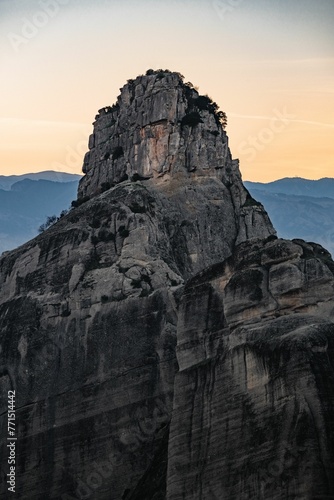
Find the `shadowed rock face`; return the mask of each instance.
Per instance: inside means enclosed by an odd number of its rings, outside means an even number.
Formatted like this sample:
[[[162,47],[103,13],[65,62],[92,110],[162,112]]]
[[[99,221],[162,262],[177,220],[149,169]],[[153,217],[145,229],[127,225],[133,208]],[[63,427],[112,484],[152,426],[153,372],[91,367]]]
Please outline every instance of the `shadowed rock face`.
[[[177,357],[179,369],[175,379],[173,412],[170,436],[167,488],[167,499],[247,499],[326,498],[334,493],[334,438],[331,426],[334,416],[334,289],[333,262],[328,253],[319,246],[306,244],[302,241],[271,240],[241,244],[229,260],[202,273],[187,284],[180,304],[177,334]]]
[[[6,393],[9,389],[16,390],[18,452],[17,473],[17,496],[22,499],[52,499],[141,500],[235,498],[305,498],[315,491],[332,492],[331,475],[332,364],[333,262],[322,247],[299,241],[276,240],[275,232],[262,206],[253,200],[243,186],[237,161],[232,159],[225,134],[214,112],[196,107],[197,92],[183,83],[179,74],[166,72],[140,77],[124,86],[116,106],[99,111],[83,167],[86,174],[79,187],[79,199],[91,198],[38,237],[0,259],[1,392],[1,435],[2,477],[7,473]],[[287,475],[266,475],[268,463],[282,468],[288,449],[294,458]],[[199,113],[200,121],[190,126],[184,118],[191,112]],[[6,484],[2,481],[0,495],[6,498]]]

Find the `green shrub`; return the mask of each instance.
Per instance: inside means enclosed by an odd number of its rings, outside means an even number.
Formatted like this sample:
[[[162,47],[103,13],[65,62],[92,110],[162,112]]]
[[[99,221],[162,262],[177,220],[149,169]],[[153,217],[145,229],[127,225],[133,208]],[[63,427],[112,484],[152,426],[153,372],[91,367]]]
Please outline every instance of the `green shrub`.
[[[163,77],[167,74],[172,74],[176,75],[183,81],[185,76],[178,72],[173,72],[168,69],[161,69],[161,68],[156,70],[150,69],[146,71],[146,76],[148,76],[157,75],[158,79],[164,78]]]
[[[124,151],[122,147],[121,146],[117,146],[114,150],[112,154],[112,160],[114,160],[114,161],[123,156],[124,156]]]
[[[60,219],[55,215],[51,216],[48,216],[45,223],[41,225],[38,229],[39,233],[41,233],[45,231],[46,229],[50,227],[54,224]]]
[[[103,182],[105,183],[102,183],[101,188],[101,192],[104,192],[108,190],[112,187],[111,183],[107,182]]]
[[[127,174],[126,173],[122,175],[119,181],[119,182],[123,182],[128,180],[129,178]]]
[[[196,98],[194,98],[189,85],[185,85],[185,89],[186,95],[188,102],[188,114],[191,112],[196,112],[196,110],[201,111],[208,111],[214,115],[217,124],[221,124],[222,128],[225,129],[227,125],[227,117],[226,113],[222,111],[218,111],[219,107],[217,103],[212,100],[208,95],[201,95]]]
[[[96,248],[94,248],[91,253],[88,260],[87,261],[85,266],[85,270],[88,271],[96,269],[100,267],[100,257],[97,255]]]
[[[209,111],[213,113],[217,112],[218,108],[219,108],[217,104],[218,103],[213,102],[211,98],[209,96],[205,95],[201,95],[196,99],[194,101],[195,106],[196,106],[201,110],[205,110]]]
[[[141,279],[132,279],[131,282],[131,286],[136,289],[141,288]]]
[[[118,111],[120,106],[119,105],[117,102],[111,106],[111,112]]]
[[[123,226],[120,226],[118,230],[119,234],[122,238],[125,238],[129,236],[129,232],[125,227],[125,226],[121,225]]]
[[[131,178],[132,183],[133,182],[140,181],[142,179],[140,175],[138,173],[134,173]]]
[[[91,223],[91,227],[96,229],[100,227],[101,223],[100,220],[94,217]]]
[[[116,240],[115,239],[115,237],[114,233],[110,232],[105,229],[101,229],[98,234],[98,237],[99,241],[107,242]]]
[[[90,198],[89,196],[85,196],[81,198],[76,199],[78,200],[74,200],[71,202],[71,206],[74,208],[78,207],[90,200]]]
[[[219,122],[222,126],[223,129],[225,129],[227,125],[227,117],[226,113],[222,111],[218,111],[216,114],[217,118]]]
[[[129,207],[133,213],[146,213],[146,207],[138,204],[137,202],[133,202]]]
[[[196,112],[193,112],[189,113],[182,118],[181,125],[182,127],[187,126],[194,127],[200,123],[204,123],[203,122],[199,113],[195,111]]]
[[[243,206],[244,207],[258,206],[262,206],[261,203],[256,200],[255,200],[248,192],[246,200]]]

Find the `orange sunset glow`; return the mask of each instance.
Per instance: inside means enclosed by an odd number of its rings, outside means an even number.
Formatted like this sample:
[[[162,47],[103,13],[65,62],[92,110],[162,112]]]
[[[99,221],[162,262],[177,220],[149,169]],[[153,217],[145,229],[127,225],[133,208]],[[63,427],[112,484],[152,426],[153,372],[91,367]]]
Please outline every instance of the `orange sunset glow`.
[[[1,55],[2,76],[1,80],[0,157],[0,175],[7,175],[48,170],[80,173],[95,115],[98,109],[115,101],[122,85],[148,69],[166,68],[180,72],[204,94],[209,94],[228,115],[227,131],[233,156],[239,158],[243,179],[267,182],[278,178],[298,176],[313,179],[334,176],[334,126],[332,118],[334,114],[334,36],[333,32],[334,4],[331,0],[304,0],[268,2],[263,0],[179,1],[110,1],[43,0],[34,2],[4,1],[0,3],[2,40]]]

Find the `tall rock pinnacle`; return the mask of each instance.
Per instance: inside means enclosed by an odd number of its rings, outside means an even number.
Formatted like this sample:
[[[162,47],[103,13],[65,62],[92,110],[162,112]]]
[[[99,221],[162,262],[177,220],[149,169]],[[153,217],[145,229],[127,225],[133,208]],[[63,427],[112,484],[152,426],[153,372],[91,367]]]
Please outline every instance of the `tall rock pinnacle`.
[[[236,164],[233,165],[228,146],[228,140],[210,100],[204,96],[199,96],[198,92],[189,84],[184,84],[181,74],[167,72],[149,74],[129,81],[122,89],[116,104],[111,107],[101,108],[94,124],[94,131],[89,140],[89,151],[85,158],[83,170],[86,175],[81,182],[79,194],[86,195],[96,194],[103,183],[117,183],[127,175],[129,178],[134,174],[154,179],[157,183],[167,181],[172,177],[179,178],[193,178],[205,175],[221,179],[224,183],[231,182],[231,171],[236,169]]]
[[[237,159],[233,161],[215,103],[186,83],[178,73],[151,71],[124,86],[116,105],[99,110],[84,161],[84,174],[73,209],[38,237],[0,258],[0,413],[2,477],[8,475],[8,391],[15,391],[17,458],[15,465],[17,499],[25,500],[246,500],[328,498],[334,494],[333,466],[334,376],[334,262],[321,246],[299,240],[279,240],[263,207],[250,196],[242,183]],[[0,486],[0,498],[8,498],[8,484],[4,479]]]
[[[89,140],[89,150],[84,159],[83,171],[86,175],[81,180],[78,194],[79,200],[97,195],[105,189],[128,179],[140,179],[144,184],[168,193],[169,197],[183,204],[185,190],[188,185],[192,191],[196,186],[203,191],[201,200],[193,195],[194,221],[202,221],[209,226],[216,222],[211,210],[206,221],[203,202],[208,206],[216,205],[219,222],[214,231],[231,251],[234,244],[255,237],[263,237],[276,234],[261,204],[252,199],[242,184],[238,160],[233,160],[228,145],[228,138],[220,122],[220,114],[217,110],[218,106],[207,96],[200,96],[191,83],[184,83],[181,73],[149,70],[146,75],[129,81],[122,89],[115,105],[101,109],[94,123],[94,130]],[[212,255],[218,252],[219,260],[230,252],[226,249],[222,254],[219,244],[207,254]]]

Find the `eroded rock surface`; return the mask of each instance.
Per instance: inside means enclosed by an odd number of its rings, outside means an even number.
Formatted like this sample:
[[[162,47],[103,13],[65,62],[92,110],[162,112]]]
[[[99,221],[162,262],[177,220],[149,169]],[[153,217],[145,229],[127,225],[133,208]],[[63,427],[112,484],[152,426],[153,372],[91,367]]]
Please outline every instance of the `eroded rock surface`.
[[[299,241],[276,240],[275,231],[262,205],[253,200],[243,186],[237,160],[233,160],[217,114],[178,73],[152,72],[126,84],[115,106],[102,109],[96,119],[84,165],[85,176],[79,187],[77,207],[36,239],[0,258],[1,386],[1,450],[3,479],[7,471],[7,428],[6,391],[16,390],[18,452],[17,473],[17,497],[23,499],[159,500],[170,499],[308,498],[317,489],[324,494],[333,493],[329,464],[332,459],[332,378],[333,262],[322,247]],[[293,480],[283,475],[263,479],[265,464],[285,459],[286,445],[293,455]],[[0,496],[6,498],[6,481],[1,482]]]
[[[177,333],[177,355],[179,370],[175,379],[173,414],[170,432],[167,490],[167,500],[232,499],[305,499],[330,498],[334,493],[334,438],[331,425],[334,418],[334,264],[328,252],[318,245],[310,245],[300,240],[290,241],[276,239],[271,241],[254,241],[241,244],[229,260],[202,273],[187,284],[181,301]]]

